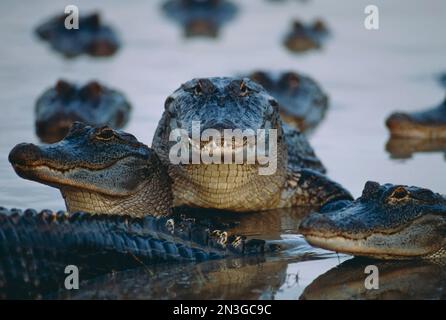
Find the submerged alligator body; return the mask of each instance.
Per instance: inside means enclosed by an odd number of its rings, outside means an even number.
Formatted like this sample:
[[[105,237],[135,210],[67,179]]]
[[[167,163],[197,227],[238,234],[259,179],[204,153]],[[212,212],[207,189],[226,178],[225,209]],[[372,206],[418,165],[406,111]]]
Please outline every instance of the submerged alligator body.
[[[303,220],[300,226],[300,231],[311,245],[338,252],[381,259],[433,259],[446,257],[446,199],[441,195],[422,188],[388,184],[380,185],[375,182],[367,182],[364,188],[362,196],[353,202],[335,203],[329,204],[319,212],[311,214]]]
[[[399,112],[391,114],[386,121],[386,124],[392,136],[411,138],[437,139],[439,138],[446,139],[446,98],[439,105],[424,111],[405,113]]]
[[[165,110],[159,123],[152,142],[152,147],[168,170],[172,182],[173,200],[174,206],[187,206],[220,209],[240,212],[257,211],[304,205],[313,205],[318,206],[337,199],[351,199],[349,192],[322,174],[324,168],[303,134],[283,124],[279,114],[278,103],[262,86],[247,78],[218,77],[194,79],[185,83],[166,99]],[[277,133],[277,140],[270,144],[276,144],[276,151],[270,153],[272,161],[277,160],[274,171],[261,175],[258,170],[266,166],[258,162],[248,163],[245,156],[241,163],[216,162],[195,164],[190,162],[174,164],[170,161],[170,152],[174,146],[178,146],[177,140],[171,141],[171,135],[175,132],[181,131],[184,136],[180,143],[194,152],[201,153],[209,151],[217,154],[218,160],[224,160],[228,155],[232,160],[235,154],[245,154],[252,146],[250,141],[258,142],[261,137],[259,132],[272,130]],[[225,138],[227,130],[251,131],[241,141]],[[201,136],[209,130],[219,133],[220,138],[209,137],[206,141],[197,141],[193,133],[195,129]],[[199,128],[193,128],[193,121],[199,122]]]
[[[275,74],[259,70],[251,73],[248,77],[254,81],[260,84],[276,99],[279,104],[279,110],[282,120],[286,123],[298,129],[303,132],[309,131],[317,126],[323,119],[328,107],[328,97],[322,89],[314,80],[307,76],[293,72],[286,72]]]
[[[286,36],[284,40],[284,44],[290,51],[298,53],[305,52],[314,49],[319,49],[322,47],[323,43],[329,34],[328,30],[324,22],[320,20],[316,20],[311,24],[306,25],[302,22],[298,20],[295,20],[292,25],[292,29]]]
[[[36,28],[36,33],[43,41],[48,41],[54,50],[61,53],[66,57],[74,57],[83,54],[87,54],[93,56],[109,56],[114,54],[120,46],[119,40],[113,29],[102,24],[99,13],[93,13],[79,18],[79,29],[67,29],[65,26],[65,19],[69,16],[65,14],[56,16],[43,23]]]
[[[93,215],[79,212],[71,214],[46,210],[39,213],[29,209],[22,213],[16,210],[7,210],[1,207],[0,220],[0,298],[38,298],[63,286],[66,275],[64,271],[67,265],[76,265],[79,269],[80,276],[84,280],[117,270],[122,270],[142,265],[172,261],[179,262],[190,262],[221,258],[233,255],[260,254],[276,249],[276,245],[267,243],[262,240],[251,239],[233,234],[228,235],[227,231],[212,229],[212,225],[187,217],[182,214],[175,214],[169,217],[156,218],[148,215],[142,218],[134,218],[126,216]]]
[[[71,126],[76,120],[94,126],[101,126],[108,125],[114,128],[121,128],[127,123],[131,108],[129,103],[123,94],[118,91],[108,88],[95,81],[92,81],[83,86],[78,86],[63,80],[59,80],[54,87],[46,90],[37,100],[35,109],[36,117],[36,134],[44,143],[53,143],[63,139],[68,132]]]
[[[218,36],[219,30],[221,26],[232,19],[237,14],[237,8],[232,2],[225,0],[168,0],[163,4],[162,9],[167,16],[182,25],[184,29],[184,37],[195,37],[197,36],[214,38]]]

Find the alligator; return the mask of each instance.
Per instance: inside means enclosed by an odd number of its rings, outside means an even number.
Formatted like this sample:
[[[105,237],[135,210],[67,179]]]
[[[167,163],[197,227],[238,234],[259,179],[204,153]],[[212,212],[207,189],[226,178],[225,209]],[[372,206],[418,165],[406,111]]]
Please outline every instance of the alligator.
[[[167,215],[171,212],[172,200],[170,181],[167,176],[167,170],[161,163],[153,150],[140,142],[132,135],[106,126],[98,128],[88,126],[79,122],[75,122],[65,138],[57,143],[39,146],[28,143],[20,143],[12,149],[9,155],[9,160],[17,174],[23,178],[36,181],[60,189],[69,212],[83,211],[91,213],[112,214],[125,214],[140,217],[149,213],[156,216]]]
[[[446,298],[446,272],[444,266],[436,261],[417,260],[397,261],[372,261],[369,259],[353,258],[344,262],[318,277],[309,285],[305,289],[299,299],[304,300],[356,300],[360,299],[373,300],[377,299],[382,300],[407,300],[433,299],[437,300]],[[365,273],[366,267],[372,265],[377,268],[379,277],[375,280],[379,288],[368,289],[364,284],[369,274]]]
[[[284,40],[284,44],[290,51],[298,53],[304,52],[315,49],[320,49],[323,43],[329,34],[328,30],[325,24],[322,20],[317,19],[311,24],[306,25],[302,22],[298,20],[294,20],[292,24],[292,29],[286,36]]]
[[[35,123],[36,129],[36,133],[42,142],[49,143],[53,143],[63,139],[74,122],[78,121],[95,126],[101,126],[108,125],[114,128],[122,128],[127,122],[130,114],[131,106],[124,95],[120,92],[106,87],[96,81],[92,81],[82,86],[78,86],[61,79],[57,81],[54,87],[47,89],[38,99],[35,107],[36,119]]]
[[[274,74],[264,71],[259,70],[251,73],[248,77],[261,85],[278,101],[279,105],[280,116],[284,122],[298,129],[303,132],[308,132],[315,128],[323,119],[328,107],[328,97],[316,81],[307,76],[291,71]]]
[[[439,152],[443,153],[446,159],[446,139],[414,139],[399,137],[393,137],[391,136],[386,144],[386,149],[390,154],[392,158],[397,159],[407,159],[411,158],[414,153],[428,153]]]
[[[362,196],[352,202],[346,201],[339,201],[330,203],[303,219],[299,228],[300,231],[311,245],[325,249],[357,256],[365,256],[380,259],[434,259],[446,257],[446,200],[443,196],[428,189],[411,186],[386,184],[382,185],[376,182],[368,181],[365,185]]]
[[[44,294],[53,292],[64,285],[65,272],[66,265],[76,265],[79,269],[79,273],[84,280],[115,271],[166,262],[195,262],[232,256],[253,255],[275,250],[279,247],[273,243],[269,244],[260,239],[250,239],[234,234],[228,235],[227,230],[212,229],[214,225],[188,217],[181,213],[175,213],[168,217],[156,217],[149,215],[139,218],[128,215],[101,215],[78,212],[70,214],[63,211],[55,212],[44,210],[39,213],[31,209],[22,212],[18,210],[8,210],[0,207],[0,298],[41,298]]]
[[[193,79],[183,84],[166,99],[164,112],[156,130],[152,143],[152,147],[166,167],[172,182],[173,205],[220,209],[239,212],[258,211],[303,205],[319,206],[334,200],[352,199],[350,193],[321,173],[324,169],[305,137],[302,133],[283,124],[279,114],[277,101],[267,93],[263,87],[247,78],[217,77]],[[275,173],[262,175],[258,170],[265,166],[259,162],[249,163],[245,155],[253,140],[261,140],[260,130],[277,130],[277,150],[269,155],[278,160]],[[198,164],[188,162],[172,163],[170,151],[179,143],[196,153],[216,153],[219,161],[228,157],[234,158],[234,154],[243,154],[243,161],[239,163],[206,163],[201,160]],[[210,137],[206,142],[198,141],[194,133],[202,136],[208,129],[216,131],[223,137],[226,130],[250,131],[243,139]],[[180,142],[170,136],[179,130],[183,133]],[[199,128],[194,127],[194,121],[199,122]]]
[[[446,98],[439,105],[428,109],[428,110],[409,113],[397,112],[390,115],[386,120],[386,124],[392,136],[415,138],[426,138],[433,139],[446,138]]]
[[[44,41],[48,41],[53,49],[68,58],[76,57],[82,54],[87,54],[91,56],[99,57],[110,56],[116,53],[120,46],[120,42],[114,30],[110,27],[102,24],[99,12],[95,12],[79,18],[79,29],[67,29],[65,26],[65,20],[69,14],[58,15],[51,18],[37,27],[35,31],[38,37]]]
[[[232,2],[225,0],[169,0],[163,4],[162,9],[167,16],[182,25],[184,29],[184,37],[195,37],[197,36],[204,37],[216,38],[218,35],[220,27],[225,23],[231,20],[237,12],[237,8]]]

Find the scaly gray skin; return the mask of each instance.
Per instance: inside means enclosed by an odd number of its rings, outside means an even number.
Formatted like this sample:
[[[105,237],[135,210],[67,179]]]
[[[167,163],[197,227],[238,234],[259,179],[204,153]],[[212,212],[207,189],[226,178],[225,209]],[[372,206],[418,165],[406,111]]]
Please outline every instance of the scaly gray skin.
[[[427,189],[389,184],[379,185],[378,183],[369,181],[365,185],[362,196],[353,202],[327,204],[320,212],[311,214],[303,220],[300,226],[300,231],[311,245],[338,252],[359,256],[366,256],[379,259],[430,259],[446,257],[446,199],[442,196]]]
[[[382,300],[399,300],[406,299],[411,300],[430,299],[446,299],[446,274],[444,265],[438,264],[431,261],[371,261],[367,259],[354,258],[346,261],[325,273],[317,278],[309,285],[305,289],[299,299],[304,300],[356,300],[360,299],[373,300],[377,299]],[[363,272],[368,265],[373,265],[377,267],[379,278],[378,280],[379,288],[375,289],[367,289],[364,284],[365,279],[368,275]]]
[[[293,72],[286,72],[275,74],[259,70],[251,73],[248,77],[260,84],[278,101],[280,116],[284,122],[304,132],[315,128],[323,119],[328,107],[328,96],[323,92],[321,88],[314,80],[307,76]]]
[[[170,213],[172,198],[169,181],[166,171],[154,151],[138,141],[135,137],[127,133],[114,130],[108,127],[95,128],[76,122],[63,140],[55,144],[38,146],[26,143],[19,144],[10,151],[9,159],[17,174],[23,178],[39,182],[60,189],[69,212],[83,211],[92,213],[107,214],[126,214],[140,217],[147,214],[158,215],[166,215]]]
[[[303,134],[283,126],[279,115],[277,102],[258,84],[248,79],[224,77],[195,79],[188,81],[167,98],[164,112],[155,133],[152,146],[164,165],[168,166],[168,172],[173,182],[172,187],[174,199],[174,206],[184,205],[188,206],[229,210],[238,212],[257,211],[304,205],[318,206],[339,199],[351,199],[351,195],[338,184],[333,182],[319,172],[307,168],[324,170]],[[189,146],[200,151],[204,148],[224,147],[224,141],[203,143],[192,140],[192,121],[200,121],[200,134],[207,129],[216,129],[223,136],[225,129],[252,130],[256,133],[258,129],[276,129],[278,134],[277,149],[277,171],[270,175],[259,175],[259,163],[248,164],[245,158],[243,164],[171,164],[168,153],[177,142],[168,140],[173,129],[182,129],[189,134]],[[222,159],[226,151],[230,155],[245,149],[247,144],[237,145],[233,142],[232,147],[229,151],[222,150]]]
[[[397,112],[390,115],[386,120],[386,124],[392,136],[398,137],[432,139],[446,139],[446,97],[440,105],[427,109],[429,110],[409,113]]]
[[[184,33],[185,37],[205,36],[214,38],[218,36],[219,28],[225,23],[231,20],[237,12],[237,8],[232,2],[225,0],[169,0],[163,4],[162,9],[167,16],[182,25],[184,29]]]
[[[258,254],[275,248],[274,244],[268,245],[262,240],[246,240],[244,236],[228,235],[225,231],[212,229],[210,225],[180,215],[158,218],[151,216],[136,218],[125,216],[94,215],[83,213],[68,214],[64,212],[57,213],[45,210],[38,214],[33,210],[28,209],[23,214],[19,211],[0,208],[0,298],[36,298],[63,287],[65,275],[64,270],[67,265],[76,265],[79,269],[80,277],[84,280],[116,270],[122,270],[141,265],[172,261],[176,262],[199,261],[226,257],[233,255]]]
[[[284,40],[284,44],[290,51],[298,53],[305,52],[309,50],[316,49],[320,49],[323,43],[328,36],[328,31],[324,23],[320,20],[316,20],[310,25],[304,25],[300,20],[294,20],[293,23],[292,29],[286,36]]]
[[[51,47],[56,51],[64,55],[65,57],[70,58],[83,54],[100,57],[113,55],[120,48],[120,42],[116,34],[110,27],[102,25],[99,13],[93,13],[79,18],[79,29],[66,29],[64,23],[65,19],[69,14],[58,15],[52,18],[38,26],[35,31],[39,38],[50,43]]]
[[[81,87],[63,80],[59,80],[54,87],[46,90],[37,100],[35,109],[36,115],[36,134],[44,143],[53,143],[63,139],[68,132],[72,124],[76,121],[82,122],[86,124],[99,127],[107,125],[117,129],[121,128],[127,123],[131,108],[129,103],[123,94],[118,91],[108,88],[95,81],[92,81]]]

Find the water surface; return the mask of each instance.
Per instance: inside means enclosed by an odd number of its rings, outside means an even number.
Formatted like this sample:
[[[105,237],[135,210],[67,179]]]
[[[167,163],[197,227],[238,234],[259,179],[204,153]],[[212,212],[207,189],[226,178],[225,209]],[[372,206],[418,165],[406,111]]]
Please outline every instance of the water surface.
[[[330,176],[358,197],[366,180],[417,185],[446,194],[444,152],[415,153],[409,160],[392,159],[385,149],[388,135],[383,120],[394,109],[415,110],[436,104],[444,97],[444,90],[436,83],[435,76],[446,69],[446,42],[442,33],[446,26],[446,2],[440,0],[423,2],[412,0],[374,1],[380,10],[380,30],[368,31],[363,27],[364,9],[369,1],[357,0],[338,2],[323,0],[305,2],[248,0],[238,2],[239,12],[236,18],[222,28],[218,39],[184,39],[178,25],[166,19],[159,10],[162,1],[70,1],[85,12],[99,8],[105,19],[117,29],[123,41],[123,48],[113,58],[95,59],[86,56],[67,61],[33,36],[33,28],[44,19],[63,10],[63,4],[58,1],[21,1],[5,0],[0,2],[0,38],[2,42],[0,53],[0,165],[0,205],[7,207],[60,209],[65,207],[58,190],[18,178],[7,161],[8,151],[19,142],[38,142],[34,132],[34,104],[38,96],[60,78],[80,82],[96,79],[125,92],[134,107],[130,122],[125,129],[149,145],[163,109],[164,98],[183,82],[195,77],[231,75],[256,69],[275,70],[294,70],[308,74],[320,83],[330,97],[330,108],[325,120],[311,137],[311,143],[329,171]],[[294,17],[309,20],[319,16],[325,20],[332,33],[323,50],[297,55],[289,52],[280,44]],[[346,258],[330,255],[322,259],[299,262],[285,262],[285,280],[299,273],[299,285],[280,284],[274,298],[298,298],[308,284]],[[298,236],[284,233],[283,237]],[[313,249],[307,245],[304,251]]]

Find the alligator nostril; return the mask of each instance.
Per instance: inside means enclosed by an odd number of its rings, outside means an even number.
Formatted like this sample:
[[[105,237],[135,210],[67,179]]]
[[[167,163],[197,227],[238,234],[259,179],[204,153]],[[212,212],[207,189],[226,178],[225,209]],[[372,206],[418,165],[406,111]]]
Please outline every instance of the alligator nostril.
[[[40,159],[41,157],[41,152],[39,147],[33,144],[29,143],[22,143],[17,145],[10,151],[8,159],[11,164],[16,165],[14,164],[23,165],[30,164]]]

